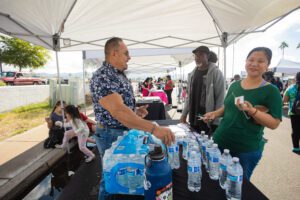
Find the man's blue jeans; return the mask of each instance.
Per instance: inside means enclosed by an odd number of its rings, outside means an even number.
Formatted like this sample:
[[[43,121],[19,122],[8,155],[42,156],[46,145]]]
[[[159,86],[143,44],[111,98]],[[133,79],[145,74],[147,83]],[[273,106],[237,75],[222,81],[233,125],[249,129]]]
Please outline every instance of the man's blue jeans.
[[[105,128],[101,128],[97,126],[95,136],[96,143],[101,157],[100,161],[100,165],[103,170],[102,163],[104,154],[106,149],[109,149],[112,145],[113,142],[117,140],[117,137],[123,135],[124,130],[122,129],[115,129]],[[105,185],[103,173],[102,174],[99,191],[98,200],[108,200],[112,199],[112,195],[109,194],[105,189]]]
[[[245,178],[250,181],[250,178],[252,174],[254,169],[260,160],[262,156],[262,150],[258,150],[260,151],[248,152],[246,153],[232,154],[233,157],[238,157],[239,159],[239,161],[243,169]]]

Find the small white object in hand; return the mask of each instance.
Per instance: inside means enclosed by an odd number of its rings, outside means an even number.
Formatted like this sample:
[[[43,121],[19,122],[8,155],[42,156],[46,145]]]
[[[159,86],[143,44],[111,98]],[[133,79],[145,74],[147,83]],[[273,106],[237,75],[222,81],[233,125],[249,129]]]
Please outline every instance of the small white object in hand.
[[[55,127],[56,126],[60,128],[62,128],[63,125],[61,121],[56,121],[55,123]]]

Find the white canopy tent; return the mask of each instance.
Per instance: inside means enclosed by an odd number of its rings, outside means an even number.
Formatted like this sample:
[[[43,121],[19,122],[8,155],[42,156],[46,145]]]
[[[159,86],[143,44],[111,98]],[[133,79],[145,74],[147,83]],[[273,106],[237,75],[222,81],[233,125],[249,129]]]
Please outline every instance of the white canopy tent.
[[[0,32],[15,37],[21,38],[35,44],[57,51],[88,50],[102,49],[106,40],[114,35],[123,38],[130,49],[151,48],[194,48],[202,44],[209,46],[217,46],[225,48],[243,35],[257,31],[263,31],[294,10],[300,7],[300,0],[294,0],[180,0],[132,0],[128,1],[114,0],[106,1],[99,0],[0,0]],[[258,30],[258,28],[272,21],[264,30]]]
[[[294,10],[300,8],[300,0],[294,0],[171,0],[133,0],[127,1],[117,0],[0,0],[0,32],[13,37],[17,37],[56,51],[56,59],[58,51],[87,50],[103,49],[105,41],[112,36],[122,37],[130,49],[150,48],[194,48],[202,44],[209,46],[223,47],[224,63],[224,72],[226,76],[226,47],[246,34],[264,31]],[[59,78],[59,63],[57,59],[57,69]],[[264,26],[263,30],[257,29]]]
[[[294,75],[298,72],[300,72],[300,63],[291,61],[290,60],[282,59],[281,59],[277,65],[277,66],[271,69],[273,72],[277,73],[281,73],[285,75]]]

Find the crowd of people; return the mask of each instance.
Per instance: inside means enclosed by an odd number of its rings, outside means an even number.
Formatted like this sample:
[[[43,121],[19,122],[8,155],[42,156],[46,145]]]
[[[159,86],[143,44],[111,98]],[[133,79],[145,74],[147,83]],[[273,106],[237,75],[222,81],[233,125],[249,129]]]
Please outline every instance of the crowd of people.
[[[153,79],[152,77],[148,77],[141,83],[139,83],[139,92],[143,95],[141,96],[145,97],[149,96],[153,91],[161,91],[161,90],[165,92],[167,96],[168,103],[166,104],[172,106],[172,95],[173,91],[176,86],[176,84],[172,79],[170,75],[165,76],[164,78],[158,77],[158,79],[153,81]],[[181,80],[179,80],[177,85],[178,89],[178,93],[177,96],[178,102],[180,102],[184,100],[186,95],[186,88],[185,83]]]
[[[251,50],[245,60],[245,69],[248,75],[243,79],[238,75],[236,75],[227,90],[222,72],[216,65],[217,56],[205,46],[201,46],[192,51],[196,66],[188,76],[186,84],[180,79],[177,84],[179,100],[183,95],[186,99],[180,120],[181,123],[187,123],[199,133],[204,130],[218,145],[221,150],[229,149],[232,155],[238,157],[243,168],[246,179],[250,180],[254,169],[262,157],[265,141],[263,137],[265,128],[276,129],[282,120],[282,107],[283,103],[281,94],[284,88],[282,83],[277,78],[274,83],[268,79],[266,74],[272,58],[272,51],[266,47],[258,47]],[[143,119],[148,114],[146,106],[136,107],[132,86],[124,72],[128,67],[127,63],[130,59],[128,48],[121,38],[113,37],[105,43],[105,60],[93,75],[90,84],[90,90],[92,95],[95,117],[95,121],[90,122],[80,115],[79,109],[71,105],[62,105],[58,102],[52,112],[50,118],[46,119],[50,131],[56,129],[59,121],[63,122],[62,117],[62,109],[64,107],[67,121],[71,122],[71,129],[59,136],[61,143],[60,148],[64,148],[70,138],[77,136],[80,150],[87,156],[86,162],[90,162],[96,156],[85,147],[90,132],[95,132],[94,136],[101,158],[103,158],[105,152],[120,135],[125,131],[132,128],[141,130],[151,133],[161,140],[167,146],[176,141],[174,134],[168,127],[163,127]],[[284,102],[289,103],[289,115],[291,115],[293,151],[300,154],[299,144],[300,136],[300,119],[293,109],[295,101],[299,101],[299,111],[300,109],[300,71],[296,77],[296,83],[288,87],[283,95]],[[141,84],[141,92],[143,96],[148,96],[152,88],[159,90],[164,90],[168,97],[168,102],[172,105],[172,94],[175,84],[170,75],[160,78],[154,81],[150,76]],[[104,180],[102,178],[99,191],[99,199],[109,199],[110,195],[105,191]],[[88,127],[87,122],[92,123],[93,127]]]

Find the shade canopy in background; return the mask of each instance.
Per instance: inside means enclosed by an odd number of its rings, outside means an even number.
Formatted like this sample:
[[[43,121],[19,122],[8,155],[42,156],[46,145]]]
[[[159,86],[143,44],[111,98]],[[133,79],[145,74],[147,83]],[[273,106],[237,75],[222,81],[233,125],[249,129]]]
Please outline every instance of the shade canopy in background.
[[[224,58],[226,58],[225,48],[248,33],[259,31],[258,28],[268,24],[264,30],[300,6],[300,0],[143,0],[133,0],[127,1],[119,0],[5,0],[0,0],[0,32],[13,37],[17,37],[56,51],[93,50],[103,49],[106,39],[116,36],[123,38],[129,49],[146,49],[157,48],[161,49],[182,48],[194,48],[200,45],[224,47]]]
[[[157,76],[157,77],[166,75],[172,72],[177,76],[177,73],[175,72],[176,68],[184,66],[194,61],[192,54],[193,48],[180,48],[166,49],[154,48],[152,49],[130,49],[130,54],[131,58],[128,64],[128,68],[126,72],[131,78],[136,77],[144,78],[150,76]],[[83,57],[85,65],[96,66],[100,66],[102,61],[104,60],[104,50],[93,50],[91,51],[84,51],[84,55]],[[182,77],[180,77],[173,77],[177,79]]]
[[[280,73],[286,75],[294,75],[298,72],[300,72],[300,63],[291,61],[290,60],[282,59],[281,59],[279,63],[273,68],[271,70],[276,73]]]

